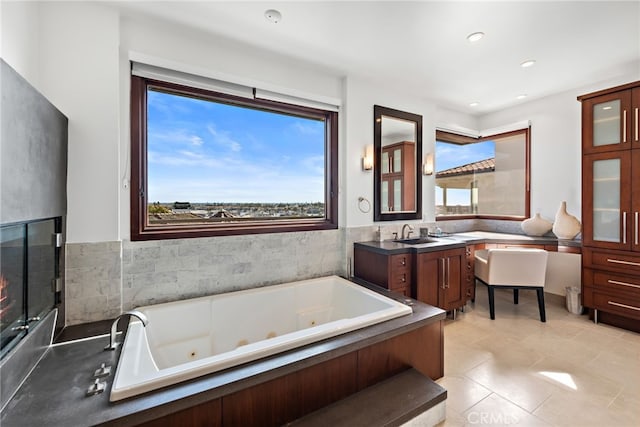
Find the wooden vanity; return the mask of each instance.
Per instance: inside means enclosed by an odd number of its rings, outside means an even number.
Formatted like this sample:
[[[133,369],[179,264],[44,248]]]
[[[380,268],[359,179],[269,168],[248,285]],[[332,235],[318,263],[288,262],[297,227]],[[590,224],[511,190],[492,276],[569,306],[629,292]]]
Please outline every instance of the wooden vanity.
[[[569,242],[547,237],[534,238],[496,233],[481,232],[476,234],[472,233],[463,233],[440,239],[435,242],[416,245],[410,245],[393,241],[373,242],[358,242],[354,244],[354,276],[426,303],[454,313],[470,300],[475,300],[474,254],[477,249],[519,247],[544,249],[551,252],[580,253],[580,241]]]

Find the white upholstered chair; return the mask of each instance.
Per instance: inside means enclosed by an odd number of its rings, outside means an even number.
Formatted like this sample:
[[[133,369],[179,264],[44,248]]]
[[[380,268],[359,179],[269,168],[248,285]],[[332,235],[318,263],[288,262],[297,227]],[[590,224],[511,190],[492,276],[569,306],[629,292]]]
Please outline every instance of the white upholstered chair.
[[[475,251],[475,273],[476,279],[488,286],[490,318],[495,319],[494,291],[495,287],[513,289],[514,304],[518,304],[518,293],[520,289],[536,289],[541,322],[546,322],[546,316],[544,302],[544,290],[547,259],[547,251],[540,249],[511,248],[507,249],[488,249]]]

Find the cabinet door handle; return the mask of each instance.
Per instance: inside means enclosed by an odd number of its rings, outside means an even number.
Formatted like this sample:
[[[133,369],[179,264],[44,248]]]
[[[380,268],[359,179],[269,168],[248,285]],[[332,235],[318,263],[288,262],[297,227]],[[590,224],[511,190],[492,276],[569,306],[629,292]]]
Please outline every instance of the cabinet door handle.
[[[611,262],[612,263],[628,265],[635,266],[640,266],[640,263],[636,262],[626,261],[614,259],[607,259],[607,262]]]
[[[608,279],[607,282],[611,284],[618,285],[626,286],[629,287],[640,288],[640,285],[637,285],[629,283],[613,280]]]
[[[624,304],[618,303],[612,301],[608,301],[608,304],[616,306],[633,310],[638,311],[640,311],[640,307],[637,307]]]
[[[438,259],[441,261],[441,285],[442,289],[445,289],[446,272],[445,269],[445,259],[443,258]]]
[[[626,130],[627,124],[627,110],[623,110],[623,143],[626,143],[627,141],[627,134]]]
[[[445,287],[449,288],[450,286],[450,258],[447,258],[447,286]]]
[[[636,245],[638,245],[638,211],[636,211],[635,218],[636,216],[635,221],[636,225],[634,229],[635,229],[636,238],[635,243],[636,241]]]
[[[639,109],[637,106],[635,109],[635,141],[638,142],[639,140]]]
[[[623,220],[622,218],[623,226],[623,244],[626,244],[627,242],[627,213],[625,212],[623,212]]]

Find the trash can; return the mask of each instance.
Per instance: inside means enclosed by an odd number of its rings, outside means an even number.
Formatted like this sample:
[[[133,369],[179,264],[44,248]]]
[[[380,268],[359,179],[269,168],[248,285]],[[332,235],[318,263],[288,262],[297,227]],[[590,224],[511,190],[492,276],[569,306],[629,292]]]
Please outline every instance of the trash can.
[[[574,287],[566,287],[566,307],[568,311],[574,314],[582,314],[582,308],[580,294],[581,293],[580,288]]]

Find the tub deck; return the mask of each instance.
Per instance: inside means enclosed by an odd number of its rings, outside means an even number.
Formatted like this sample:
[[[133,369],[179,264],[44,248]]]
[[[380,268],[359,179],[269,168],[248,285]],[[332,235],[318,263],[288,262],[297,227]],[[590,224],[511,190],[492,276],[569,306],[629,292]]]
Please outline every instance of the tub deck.
[[[108,402],[113,375],[107,377],[108,386],[104,393],[91,397],[85,397],[85,391],[92,382],[92,373],[104,362],[114,366],[120,352],[103,352],[109,337],[67,343],[50,348],[42,360],[1,414],[0,424],[23,425],[26,419],[32,425],[66,426],[71,425],[187,425],[185,417],[195,423],[199,420],[207,420],[209,425],[222,425],[211,422],[216,420],[231,425],[281,425],[411,367],[434,380],[443,376],[443,323],[445,312],[437,308],[415,301],[412,314],[229,369],[115,403]],[[370,287],[385,295],[401,296],[371,285]]]

